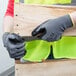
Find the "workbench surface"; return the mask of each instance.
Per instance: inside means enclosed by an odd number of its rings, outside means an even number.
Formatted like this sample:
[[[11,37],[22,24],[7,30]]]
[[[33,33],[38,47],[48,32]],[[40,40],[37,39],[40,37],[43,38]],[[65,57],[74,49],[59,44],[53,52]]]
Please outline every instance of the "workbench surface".
[[[28,63],[22,64],[18,61],[16,61],[16,63],[15,67],[16,69],[15,68],[16,71],[15,75],[16,74],[15,76],[76,76],[76,60],[70,60],[66,59],[64,60],[51,60],[41,63]]]

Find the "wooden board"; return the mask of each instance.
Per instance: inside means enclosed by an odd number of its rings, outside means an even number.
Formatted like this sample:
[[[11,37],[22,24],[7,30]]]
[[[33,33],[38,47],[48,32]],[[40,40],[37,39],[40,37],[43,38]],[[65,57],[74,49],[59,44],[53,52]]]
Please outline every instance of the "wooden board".
[[[16,70],[15,76],[76,76],[76,60],[60,60],[62,61],[58,60],[51,60],[46,62],[40,63],[33,63],[19,64],[19,61],[18,63],[17,61],[18,64],[16,64],[15,69],[16,67],[15,72]]]
[[[63,6],[54,6],[56,5],[51,6],[47,6],[33,5],[29,5],[19,4],[15,4],[15,12],[14,25],[15,25],[14,28],[14,32],[23,36],[27,35],[25,36],[27,36],[31,35],[31,31],[36,27],[43,22],[48,19],[53,19],[61,16],[72,12],[75,11],[76,11],[76,6],[65,6],[67,7]],[[76,28],[72,28],[74,29],[70,29],[66,31],[64,35],[76,35]]]
[[[70,7],[66,6],[67,7],[63,6],[62,7],[60,6],[48,6],[32,5],[16,4],[15,5],[15,10],[14,25],[14,32],[21,35],[22,36],[27,36],[31,35],[31,31],[37,26],[41,23],[48,19],[53,19],[59,17],[68,13],[70,13],[76,10],[76,7],[72,7],[74,6]],[[21,64],[20,61],[16,61],[15,68],[15,76],[76,76],[76,60],[49,60],[51,61],[47,61],[42,63],[31,63]],[[76,29],[75,31],[76,28],[72,28],[74,29],[70,29],[65,32],[64,35],[72,35],[70,36],[74,35],[75,37],[76,33]]]

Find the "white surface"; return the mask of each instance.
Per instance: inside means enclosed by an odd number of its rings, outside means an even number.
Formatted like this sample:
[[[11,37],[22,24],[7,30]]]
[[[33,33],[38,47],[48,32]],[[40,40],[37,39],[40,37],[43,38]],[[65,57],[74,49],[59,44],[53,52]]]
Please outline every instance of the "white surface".
[[[14,66],[14,60],[10,59],[10,58],[7,51],[3,46],[2,41],[2,36],[3,32],[2,27],[3,21],[3,17],[7,7],[8,0],[0,0],[0,73],[4,72],[5,71],[11,67]]]

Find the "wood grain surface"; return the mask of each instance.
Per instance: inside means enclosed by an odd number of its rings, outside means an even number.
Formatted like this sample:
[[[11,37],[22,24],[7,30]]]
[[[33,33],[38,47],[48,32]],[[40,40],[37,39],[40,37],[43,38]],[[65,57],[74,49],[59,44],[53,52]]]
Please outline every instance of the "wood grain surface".
[[[30,36],[33,29],[46,20],[51,19],[53,19],[61,16],[72,12],[76,11],[76,6],[56,6],[58,5],[47,6],[33,5],[26,5],[19,3],[21,4],[15,4],[15,9],[14,24],[14,32],[21,35],[22,36]],[[66,35],[76,35],[76,32],[75,34],[76,30],[75,31],[76,27],[73,28],[68,30],[63,34]]]
[[[19,64],[20,63],[16,64],[15,69],[16,67],[15,72],[16,70],[15,76],[76,76],[76,60],[51,60],[46,62],[40,63],[33,63]]]
[[[52,6],[48,6],[32,5],[16,4],[15,5],[15,10],[14,25],[14,32],[21,35],[22,36],[29,36],[31,35],[31,31],[37,26],[43,22],[48,19],[53,19],[61,16],[72,12],[75,11],[76,11],[76,7],[72,6],[54,6],[56,5]],[[51,61],[47,61],[42,63],[29,63],[21,64],[20,61],[16,61],[15,68],[15,76],[76,76],[76,60],[49,60]],[[66,30],[64,34],[62,35],[69,36],[67,35],[74,36],[76,35],[76,29],[74,26],[74,28]]]

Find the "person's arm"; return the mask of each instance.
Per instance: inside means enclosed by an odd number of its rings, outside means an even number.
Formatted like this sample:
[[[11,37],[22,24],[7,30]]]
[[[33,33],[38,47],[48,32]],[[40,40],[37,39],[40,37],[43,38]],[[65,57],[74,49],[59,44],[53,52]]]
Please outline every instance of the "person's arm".
[[[76,27],[76,11],[70,14],[70,15],[74,26]]]
[[[38,36],[40,39],[45,40],[50,42],[51,41],[56,41],[60,39],[61,39],[62,35],[66,29],[70,28],[75,26],[76,22],[76,14],[74,13],[70,13],[72,14],[68,14],[54,19],[50,19],[44,22],[37,27],[32,31],[32,36]],[[41,35],[41,33],[42,33],[42,34]]]
[[[3,29],[4,33],[7,32],[12,33],[13,31],[13,17],[9,16],[7,16],[4,18]]]
[[[38,36],[42,39],[44,40],[51,41],[56,41],[60,39],[61,39],[63,32],[67,29],[72,27],[76,27],[76,10],[75,12],[68,14],[64,16],[58,17],[60,18],[52,19],[53,20],[50,19],[44,22],[37,27],[32,31],[32,36]],[[42,34],[39,33],[44,33]],[[40,36],[38,35],[39,34],[40,34]]]
[[[3,41],[5,47],[7,45],[6,41],[7,43],[6,39],[11,32],[12,34],[13,28],[13,23],[14,11],[14,0],[8,0],[8,4],[7,9],[4,16],[3,27],[3,32],[4,30],[3,35]]]
[[[14,23],[13,24],[14,11],[14,0],[9,0],[8,3],[7,9],[4,17],[3,26],[4,33],[7,32],[12,32],[13,31],[13,27]]]
[[[14,23],[13,24],[14,19],[13,21],[14,15],[14,0],[9,0],[6,12],[4,18],[3,28],[4,32],[3,35],[3,39],[2,37],[4,46],[4,48],[5,46],[11,58],[18,59],[19,59],[25,55],[24,43],[22,37],[18,35],[13,33],[13,29]]]

